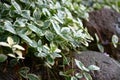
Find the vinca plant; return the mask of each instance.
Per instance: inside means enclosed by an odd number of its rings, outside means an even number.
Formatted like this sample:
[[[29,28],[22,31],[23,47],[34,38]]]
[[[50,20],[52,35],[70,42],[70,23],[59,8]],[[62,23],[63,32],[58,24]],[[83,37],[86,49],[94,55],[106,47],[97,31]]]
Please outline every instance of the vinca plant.
[[[100,68],[94,65],[89,65],[91,66],[85,67],[85,66],[82,62],[76,59],[74,59],[75,63],[80,71],[81,72],[77,72],[77,74],[75,71],[75,75],[72,75],[68,73],[75,70],[72,70],[72,69],[65,72],[60,72],[59,74],[66,77],[66,80],[82,80],[83,79],[88,80],[92,80],[92,78],[90,74],[89,75],[90,71],[98,70],[97,71],[101,70],[100,69]]]
[[[44,64],[50,68],[55,65],[55,59],[59,58],[66,57],[64,51],[68,52],[73,49],[74,50],[79,47],[88,46],[88,42],[89,42],[94,39],[92,39],[92,38],[87,31],[87,29],[83,27],[82,20],[83,19],[87,19],[89,16],[87,12],[87,8],[83,5],[82,5],[80,1],[64,0],[56,1],[58,0],[12,0],[8,0],[9,4],[5,3],[0,3],[0,49],[2,54],[1,59],[2,57],[1,62],[5,61],[6,60],[8,56],[19,59],[18,60],[22,59],[26,59],[26,54],[29,55],[29,48],[33,48],[32,54],[35,54],[31,57],[41,58],[44,62]],[[6,50],[6,47],[12,48],[11,49],[13,53],[10,53],[2,49],[5,48]],[[19,51],[17,51],[15,50],[19,50]],[[20,51],[20,50],[24,50],[22,51]]]
[[[82,19],[88,20],[89,14],[88,16],[88,11],[92,10],[86,5],[84,1],[80,0],[4,0],[8,2],[1,1],[3,2],[0,2],[0,62],[5,62],[10,56],[10,59],[16,59],[18,63],[22,60],[22,61],[26,60],[26,56],[31,56],[32,58],[36,58],[42,60],[47,67],[51,69],[55,68],[52,66],[56,65],[58,59],[61,58],[63,59],[63,63],[68,64],[69,64],[69,62],[66,55],[67,55],[71,54],[68,52],[72,50],[76,51],[79,47],[80,50],[90,45],[88,43],[92,41],[93,39],[89,34],[87,30],[88,29],[83,26]],[[24,78],[26,78],[32,80],[39,80],[37,76],[28,72],[31,70],[27,67],[24,67],[20,69],[19,74]],[[25,77],[24,73],[25,74],[27,75]]]
[[[18,0],[20,1],[11,0],[10,5],[1,3],[0,5],[2,6],[0,10],[0,19],[0,30],[1,36],[6,38],[8,35],[13,37],[14,36],[19,44],[24,42],[29,45],[28,46],[33,48],[36,49],[35,54],[38,57],[42,57],[46,58],[46,62],[50,65],[53,65],[54,63],[54,59],[57,57],[61,57],[60,53],[62,49],[63,50],[70,48],[68,47],[74,48],[79,47],[82,45],[88,46],[88,42],[93,39],[91,37],[90,35],[89,35],[86,28],[84,28],[80,18],[84,18],[87,19],[88,17],[88,13],[84,11],[86,11],[86,10],[85,6],[74,2],[74,3],[68,0],[57,1],[37,0],[32,1]],[[4,39],[1,39],[1,41],[4,41]],[[48,60],[51,59],[51,62]],[[5,32],[5,35],[1,35],[4,34]]]

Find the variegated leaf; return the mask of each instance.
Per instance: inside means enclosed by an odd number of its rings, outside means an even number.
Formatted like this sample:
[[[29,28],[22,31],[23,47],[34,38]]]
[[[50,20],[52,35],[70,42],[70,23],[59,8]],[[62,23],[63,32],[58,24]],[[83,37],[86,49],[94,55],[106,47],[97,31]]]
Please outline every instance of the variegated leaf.
[[[15,44],[17,45],[13,45],[13,48],[16,48],[20,50],[25,50],[22,46]]]
[[[22,52],[18,50],[15,51],[15,52],[18,56],[19,59],[24,59],[23,55],[22,57]]]
[[[7,40],[8,43],[11,47],[14,43],[14,42],[12,38],[10,37],[8,37]]]
[[[8,43],[4,42],[0,42],[0,46],[11,47]]]
[[[15,58],[17,57],[13,54],[9,53],[8,56]]]

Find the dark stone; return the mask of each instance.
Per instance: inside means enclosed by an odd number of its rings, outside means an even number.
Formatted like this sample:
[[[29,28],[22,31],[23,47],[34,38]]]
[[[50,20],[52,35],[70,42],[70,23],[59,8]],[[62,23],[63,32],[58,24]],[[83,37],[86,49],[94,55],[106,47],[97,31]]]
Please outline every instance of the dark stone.
[[[120,64],[116,61],[108,56],[107,56],[102,53],[97,52],[93,51],[86,51],[84,52],[83,52],[79,54],[75,54],[74,57],[75,58],[78,60],[79,60],[87,67],[90,65],[95,65],[99,67],[100,67],[100,71],[91,71],[90,75],[91,74],[93,78],[93,80],[120,80]],[[74,63],[74,68],[77,69],[77,65],[76,67]]]
[[[82,21],[84,22],[84,26],[88,28],[88,32],[89,32],[91,36],[95,38],[95,34],[96,32],[100,40],[100,43],[104,46],[105,50],[105,52],[106,52],[112,57],[113,57],[118,60],[120,59],[120,50],[118,46],[117,50],[111,43],[111,41],[113,34],[116,34],[119,38],[120,36],[120,14],[117,12],[113,10],[104,8],[104,9],[99,10],[90,12],[89,15],[89,21]],[[95,40],[94,42],[90,43],[89,49],[91,50],[95,50],[98,51]]]

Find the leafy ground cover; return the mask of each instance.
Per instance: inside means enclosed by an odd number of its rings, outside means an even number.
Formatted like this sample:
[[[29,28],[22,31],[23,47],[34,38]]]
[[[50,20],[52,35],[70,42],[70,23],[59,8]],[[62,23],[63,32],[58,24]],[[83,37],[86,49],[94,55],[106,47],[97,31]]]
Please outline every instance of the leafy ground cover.
[[[54,72],[54,68],[57,64],[57,66],[62,66],[62,69],[59,70],[64,70],[65,66],[65,65],[69,65],[70,61],[69,57],[66,56],[70,55],[70,51],[86,50],[86,48],[93,39],[89,34],[87,30],[83,25],[82,21],[83,19],[88,20],[89,14],[88,16],[88,12],[94,10],[99,9],[103,7],[107,7],[112,8],[118,11],[119,13],[119,5],[120,7],[119,1],[102,0],[98,1],[94,0],[88,0],[84,1],[80,0],[32,0],[5,0],[8,2],[2,1],[1,0],[0,7],[0,60],[1,64],[6,64],[7,61],[10,62],[10,65],[15,65],[19,63],[20,68],[22,68],[17,72],[19,73],[21,77],[32,80],[36,80],[39,78],[35,75],[30,73],[29,72],[32,66],[27,67],[23,67],[23,63],[20,62],[24,62],[24,66],[29,65],[28,63],[30,62],[28,58],[32,58],[31,59],[34,64],[34,66],[45,65],[47,68],[45,72],[50,73],[49,69],[50,70]],[[75,61],[79,68],[84,70],[86,71],[90,71],[84,67],[84,69],[79,66],[85,66],[80,62],[76,60]],[[74,80],[77,78],[74,76],[68,76],[70,77],[65,79],[68,79]],[[86,74],[87,78],[91,80],[90,74]],[[98,69],[98,67],[92,66],[92,70],[97,69]],[[65,76],[66,75],[61,73],[61,74]]]

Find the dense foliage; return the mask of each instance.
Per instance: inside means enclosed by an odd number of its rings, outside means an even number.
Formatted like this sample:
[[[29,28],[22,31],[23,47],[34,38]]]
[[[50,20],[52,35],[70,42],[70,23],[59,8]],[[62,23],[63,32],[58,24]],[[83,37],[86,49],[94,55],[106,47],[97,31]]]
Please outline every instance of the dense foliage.
[[[87,31],[87,30],[84,26],[83,28],[82,20],[85,19],[87,20],[88,16],[89,18],[88,11],[89,11],[102,8],[104,6],[111,7],[116,10],[119,11],[119,7],[118,7],[120,2],[114,2],[113,0],[110,2],[106,0],[99,1],[93,0],[84,0],[86,1],[78,0],[8,0],[8,2],[6,3],[0,3],[0,62],[4,62],[8,57],[13,57],[12,60],[16,60],[18,62],[22,59],[26,59],[26,55],[28,56],[32,54],[31,58],[32,57],[40,58],[43,60],[44,64],[48,66],[49,68],[53,68],[52,66],[54,65],[56,61],[55,59],[61,58],[62,56],[63,60],[63,65],[68,64],[69,62],[66,56],[71,50],[76,51],[78,50],[76,49],[82,50],[86,49],[84,48],[90,45],[87,43],[94,39],[92,39],[92,38]],[[34,80],[29,77],[34,76],[36,76],[32,74],[28,74],[28,78],[30,78],[30,80]],[[74,76],[73,78],[72,76],[71,80],[75,80]],[[116,3],[118,6],[112,4]],[[27,67],[27,72],[29,71]],[[76,63],[80,63],[78,62],[76,61]],[[25,78],[27,77],[22,76]]]

